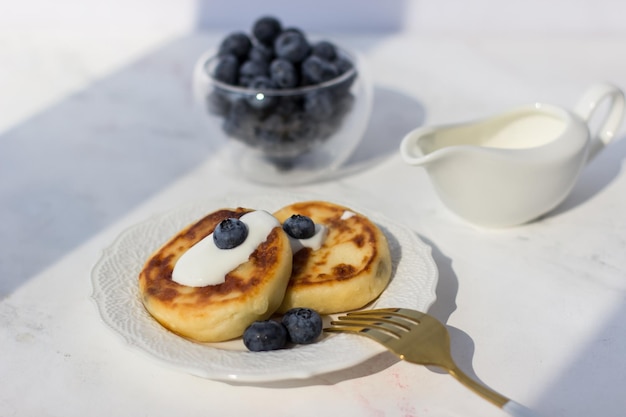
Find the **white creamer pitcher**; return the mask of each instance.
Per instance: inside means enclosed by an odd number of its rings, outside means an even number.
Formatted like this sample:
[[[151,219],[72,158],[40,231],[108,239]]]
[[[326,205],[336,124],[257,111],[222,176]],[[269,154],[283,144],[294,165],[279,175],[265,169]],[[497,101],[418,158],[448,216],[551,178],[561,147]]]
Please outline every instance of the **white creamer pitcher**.
[[[610,84],[598,84],[590,87],[572,112],[553,105],[538,103],[526,106],[480,121],[435,127],[418,128],[404,137],[400,149],[403,158],[408,164],[425,167],[439,196],[446,206],[463,218],[477,225],[491,227],[512,226],[528,222],[550,211],[563,201],[572,189],[583,167],[605,146],[612,140],[624,117],[624,93]],[[597,133],[590,133],[589,122],[596,109],[606,98],[610,103],[606,116]]]

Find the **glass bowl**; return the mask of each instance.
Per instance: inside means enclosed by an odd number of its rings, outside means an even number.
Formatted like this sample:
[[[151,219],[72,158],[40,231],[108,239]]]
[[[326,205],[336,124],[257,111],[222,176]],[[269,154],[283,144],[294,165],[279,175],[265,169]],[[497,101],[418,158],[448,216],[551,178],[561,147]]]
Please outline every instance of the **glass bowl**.
[[[339,48],[338,53],[352,64],[347,71],[335,78],[320,84],[288,89],[262,90],[230,85],[216,79],[213,75],[219,59],[215,52],[208,51],[198,59],[194,70],[193,81],[194,95],[197,102],[207,116],[208,135],[219,144],[218,162],[226,173],[258,182],[277,185],[297,184],[332,178],[355,150],[363,136],[369,120],[372,106],[372,85],[362,58],[358,54]]]

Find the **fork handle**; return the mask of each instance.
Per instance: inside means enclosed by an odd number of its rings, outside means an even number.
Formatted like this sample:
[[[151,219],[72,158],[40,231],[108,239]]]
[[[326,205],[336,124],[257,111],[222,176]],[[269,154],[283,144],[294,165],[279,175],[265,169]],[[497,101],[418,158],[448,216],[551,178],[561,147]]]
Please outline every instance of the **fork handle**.
[[[511,401],[506,397],[487,387],[477,382],[455,366],[451,366],[448,370],[449,374],[471,390],[482,397],[500,408],[502,408]]]
[[[531,410],[487,387],[475,381],[457,367],[453,366],[448,369],[448,373],[468,388],[488,401],[500,408],[509,415],[513,417],[540,417]]]
[[[516,417],[540,417],[536,413],[522,405],[510,399],[502,408],[502,410],[511,416]]]

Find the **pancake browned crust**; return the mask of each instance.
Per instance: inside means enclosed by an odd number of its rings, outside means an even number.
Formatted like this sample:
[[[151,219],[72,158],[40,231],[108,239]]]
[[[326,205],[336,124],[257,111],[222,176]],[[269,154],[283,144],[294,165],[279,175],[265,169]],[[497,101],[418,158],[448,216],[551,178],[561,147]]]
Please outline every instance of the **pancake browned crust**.
[[[288,237],[281,227],[275,227],[264,242],[251,254],[248,260],[226,275],[224,283],[202,287],[191,287],[179,284],[172,280],[172,271],[177,260],[185,251],[211,233],[220,222],[228,217],[237,218],[253,210],[244,208],[219,210],[186,227],[173,237],[152,255],[145,264],[139,276],[139,288],[143,303],[148,312],[165,327],[180,335],[200,342],[214,342],[223,341],[239,337],[252,322],[269,318],[281,303],[291,271],[292,263],[292,254]]]
[[[325,225],[328,229],[328,234],[322,246],[316,250],[305,248],[294,254],[292,275],[282,304],[277,311],[284,312],[293,307],[309,307],[324,315],[361,308],[379,296],[386,287],[391,277],[392,268],[390,251],[386,237],[376,225],[364,215],[355,212],[349,208],[325,201],[305,201],[286,206],[273,214],[282,223],[293,214],[301,214],[309,217],[317,224]]]

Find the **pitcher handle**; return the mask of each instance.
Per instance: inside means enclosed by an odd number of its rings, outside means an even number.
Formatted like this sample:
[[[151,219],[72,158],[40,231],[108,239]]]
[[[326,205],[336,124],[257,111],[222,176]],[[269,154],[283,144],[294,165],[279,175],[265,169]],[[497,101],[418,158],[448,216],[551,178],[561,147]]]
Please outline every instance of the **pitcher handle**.
[[[405,135],[400,144],[400,153],[404,161],[408,164],[416,166],[422,166],[437,158],[438,153],[425,155],[422,150],[418,145],[421,138],[435,132],[435,127],[418,127]]]
[[[621,124],[624,115],[625,101],[624,93],[620,89],[613,85],[606,83],[599,83],[591,86],[582,96],[574,110],[584,121],[588,123],[598,107],[598,105],[606,99],[611,100],[607,115],[597,132],[591,132],[591,142],[588,159],[589,161],[612,140]]]

